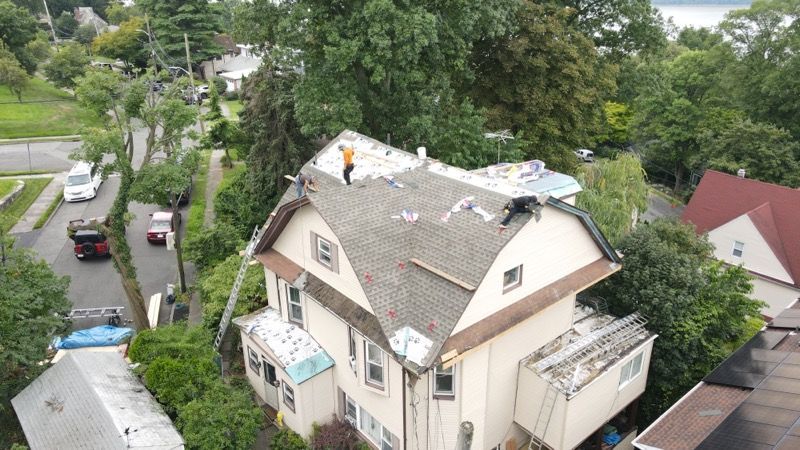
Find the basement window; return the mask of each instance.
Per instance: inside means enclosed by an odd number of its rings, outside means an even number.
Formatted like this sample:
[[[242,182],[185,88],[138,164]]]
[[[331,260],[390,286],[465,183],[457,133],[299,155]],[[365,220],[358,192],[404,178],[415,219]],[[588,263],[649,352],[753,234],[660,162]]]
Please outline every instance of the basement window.
[[[620,390],[636,378],[641,373],[642,369],[643,358],[644,352],[641,352],[635,357],[624,365],[623,364],[619,385]]]
[[[503,278],[503,294],[518,287],[521,285],[522,275],[522,264],[516,267],[505,272]]]
[[[732,254],[734,257],[741,258],[743,254],[744,244],[744,243],[737,241],[735,241],[733,247]]]

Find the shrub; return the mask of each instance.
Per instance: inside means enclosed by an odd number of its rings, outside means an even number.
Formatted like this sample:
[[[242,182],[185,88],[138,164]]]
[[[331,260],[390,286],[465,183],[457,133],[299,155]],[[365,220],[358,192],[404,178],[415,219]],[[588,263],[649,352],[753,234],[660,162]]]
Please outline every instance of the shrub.
[[[225,79],[221,77],[217,76],[213,76],[215,77],[212,77],[211,82],[215,85],[217,92],[221,94],[226,93],[227,87],[227,83]]]
[[[203,306],[203,325],[210,330],[215,330],[218,325],[229,296],[242,260],[238,254],[234,254],[215,266],[203,277],[199,284]],[[263,285],[263,272],[254,265],[247,269],[244,280],[240,289],[239,296],[233,317],[246,314],[254,311],[265,304],[265,291]]]
[[[271,439],[271,448],[286,450],[309,450],[310,448],[302,437],[288,428],[283,428],[273,435]]]
[[[218,381],[203,393],[201,398],[193,400],[180,410],[177,421],[177,425],[181,432],[189,449],[214,450],[250,450],[255,442],[258,430],[263,422],[263,412],[251,401],[249,390],[239,389],[225,385]],[[272,447],[282,449],[286,447]]]
[[[224,96],[226,100],[238,100],[239,98],[239,94],[237,91],[234,91],[230,92],[225,92]],[[223,92],[225,91],[220,91]]]
[[[359,442],[358,436],[356,432],[350,424],[344,421],[334,418],[332,421],[320,426],[315,424],[313,433],[310,439],[311,443],[311,448],[315,450],[352,450],[356,449]]]
[[[188,260],[193,261],[199,270],[209,268],[219,263],[228,257],[236,253],[236,249],[244,244],[240,238],[237,229],[226,223],[218,223],[210,228],[204,228],[199,232],[192,235],[188,236],[184,242],[184,257]]]
[[[203,358],[213,359],[215,353],[211,345],[213,338],[209,331],[201,327],[188,327],[184,324],[176,324],[142,331],[136,336],[130,347],[128,354],[132,361],[141,363],[146,366],[159,357],[166,357],[178,359]]]
[[[208,358],[194,358],[176,359],[168,357],[158,357],[149,364],[144,376],[145,385],[167,409],[168,413],[174,413],[193,400],[198,398],[217,381],[219,370],[212,360]]]

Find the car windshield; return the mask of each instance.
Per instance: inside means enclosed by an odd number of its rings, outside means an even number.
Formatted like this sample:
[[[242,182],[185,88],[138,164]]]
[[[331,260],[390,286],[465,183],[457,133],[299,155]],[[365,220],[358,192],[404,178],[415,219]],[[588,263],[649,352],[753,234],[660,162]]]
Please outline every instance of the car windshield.
[[[151,229],[170,229],[171,225],[169,220],[153,220],[151,223]]]
[[[88,184],[90,181],[90,174],[82,174],[80,175],[72,175],[68,176],[66,182],[66,186],[76,186]]]

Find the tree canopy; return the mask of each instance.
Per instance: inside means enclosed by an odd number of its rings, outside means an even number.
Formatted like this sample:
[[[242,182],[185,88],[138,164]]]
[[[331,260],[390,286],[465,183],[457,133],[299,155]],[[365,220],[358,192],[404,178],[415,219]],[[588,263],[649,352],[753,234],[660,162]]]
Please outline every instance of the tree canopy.
[[[13,53],[24,69],[30,74],[34,72],[37,62],[25,45],[35,39],[37,30],[37,23],[33,15],[25,8],[16,6],[8,0],[2,0],[0,3],[0,38],[4,47]]]
[[[59,51],[53,54],[49,63],[44,66],[43,70],[49,81],[59,87],[73,88],[76,84],[76,79],[84,74],[89,66],[90,59],[82,45],[75,43],[70,43],[61,47]]]
[[[218,18],[210,3],[206,0],[175,0],[171,1],[151,0],[137,0],[136,5],[140,10],[149,15],[150,26],[158,44],[165,54],[165,63],[177,66],[185,66],[186,56],[184,41],[184,33],[188,35],[190,57],[193,64],[197,64],[212,57],[219,56],[223,50],[213,40],[214,33],[220,31]]]
[[[146,33],[140,31],[145,28],[144,20],[140,17],[134,17],[121,23],[117,31],[103,33],[95,38],[92,43],[92,48],[95,53],[104,56],[115,59],[120,59],[129,67],[138,67],[142,68],[148,65],[148,59],[150,55]]]

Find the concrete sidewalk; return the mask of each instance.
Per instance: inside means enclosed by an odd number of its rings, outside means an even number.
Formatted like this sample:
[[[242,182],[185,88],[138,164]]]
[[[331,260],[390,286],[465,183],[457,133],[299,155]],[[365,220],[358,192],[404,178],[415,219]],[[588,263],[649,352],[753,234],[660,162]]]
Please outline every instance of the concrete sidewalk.
[[[37,175],[13,177],[12,178],[22,179],[31,178],[54,177],[51,181],[43,190],[35,201],[31,205],[20,220],[13,227],[10,232],[13,234],[33,231],[33,227],[54,200],[63,189],[67,174],[66,172],[60,172],[46,175]]]
[[[215,216],[214,211],[214,200],[216,192],[223,177],[223,169],[221,159],[225,154],[224,150],[218,150],[214,149],[211,154],[207,176],[205,196],[206,200],[203,223],[205,227],[209,227],[213,224]]]

